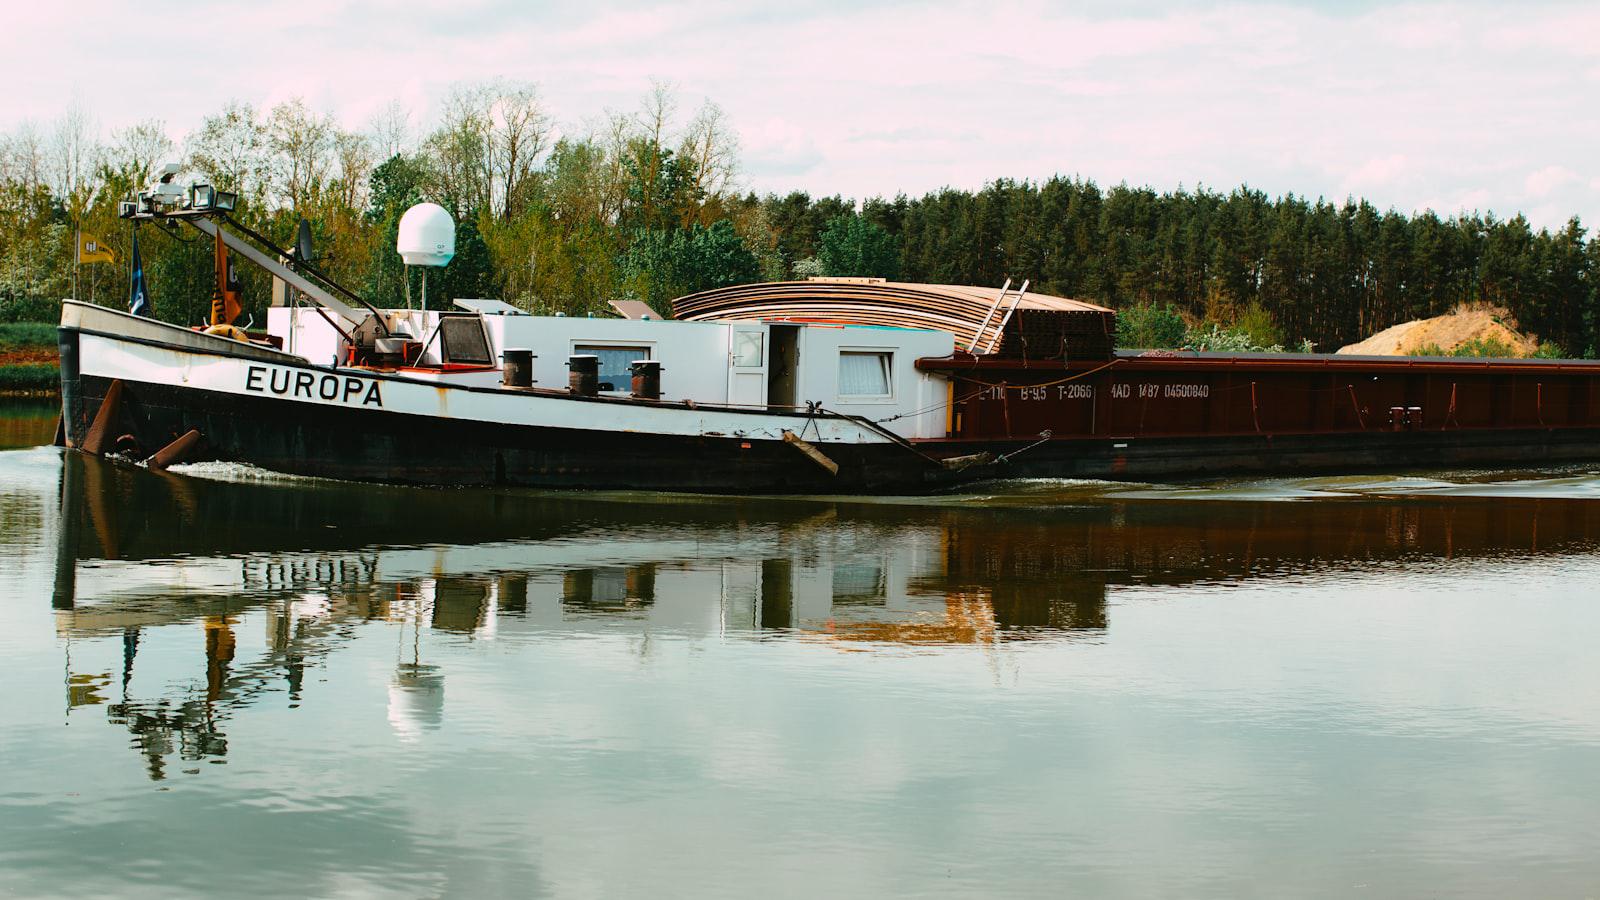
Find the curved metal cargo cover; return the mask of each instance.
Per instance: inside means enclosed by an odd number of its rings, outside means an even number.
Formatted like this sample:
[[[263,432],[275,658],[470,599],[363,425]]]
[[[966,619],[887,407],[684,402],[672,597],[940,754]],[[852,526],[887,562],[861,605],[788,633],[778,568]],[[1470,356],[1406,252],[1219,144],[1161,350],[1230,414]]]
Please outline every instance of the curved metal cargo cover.
[[[1060,356],[1066,343],[1074,358],[1109,356],[1115,313],[1108,308],[1081,301],[1032,292],[1018,294],[991,287],[891,282],[872,278],[819,278],[810,280],[739,285],[691,294],[673,301],[674,317],[686,320],[796,321],[933,329],[952,333],[960,346],[976,348],[980,352],[991,346],[1001,355],[1019,355],[1030,351],[1039,356]]]

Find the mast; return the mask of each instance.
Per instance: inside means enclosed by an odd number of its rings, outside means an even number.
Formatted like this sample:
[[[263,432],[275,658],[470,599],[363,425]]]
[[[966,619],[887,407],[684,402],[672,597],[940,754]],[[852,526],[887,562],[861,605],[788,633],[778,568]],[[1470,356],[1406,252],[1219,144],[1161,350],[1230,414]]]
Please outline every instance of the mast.
[[[336,297],[329,291],[269,256],[208,217],[185,217],[190,224],[209,236],[220,235],[224,244],[271,274],[287,283],[321,306],[339,315],[353,324],[358,324],[365,318],[364,314]]]

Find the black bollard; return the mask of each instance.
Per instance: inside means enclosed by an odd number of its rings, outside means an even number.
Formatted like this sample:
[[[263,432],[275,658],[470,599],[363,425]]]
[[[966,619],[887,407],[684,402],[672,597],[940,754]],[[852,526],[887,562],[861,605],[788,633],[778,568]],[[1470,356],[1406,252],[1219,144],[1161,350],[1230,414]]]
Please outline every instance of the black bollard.
[[[634,360],[630,365],[632,380],[631,388],[633,397],[638,399],[659,400],[661,395],[661,365],[659,361],[649,360]]]
[[[599,359],[597,355],[583,354],[574,354],[569,357],[569,389],[571,393],[582,396],[597,397],[599,390]]]
[[[530,349],[505,349],[501,354],[503,361],[502,382],[506,387],[530,388],[534,382],[533,375],[533,360],[536,358]]]

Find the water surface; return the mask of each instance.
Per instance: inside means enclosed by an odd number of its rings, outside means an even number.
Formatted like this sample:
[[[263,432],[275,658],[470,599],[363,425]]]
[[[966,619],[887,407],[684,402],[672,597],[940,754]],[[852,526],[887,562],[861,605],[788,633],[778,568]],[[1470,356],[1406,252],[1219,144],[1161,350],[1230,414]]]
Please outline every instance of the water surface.
[[[60,405],[58,400],[0,397],[0,450],[31,447],[50,443],[54,436]]]
[[[0,894],[12,895],[1057,896],[1594,896],[1600,887],[1593,835],[1600,832],[1600,477],[1591,471],[1434,473],[1173,486],[1061,482],[991,484],[958,496],[880,500],[675,497],[398,488],[290,478],[234,466],[201,465],[166,474],[37,447],[0,453],[0,652],[8,688],[0,736]]]

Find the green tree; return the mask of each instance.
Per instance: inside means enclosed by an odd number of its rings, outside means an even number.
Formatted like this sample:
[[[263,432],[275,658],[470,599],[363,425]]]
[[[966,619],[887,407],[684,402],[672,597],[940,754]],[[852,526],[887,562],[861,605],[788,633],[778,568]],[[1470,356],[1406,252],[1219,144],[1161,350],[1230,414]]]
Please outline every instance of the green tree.
[[[855,215],[841,215],[830,221],[819,237],[817,257],[826,273],[830,276],[897,278],[899,272],[900,248],[898,239],[880,225]]]
[[[430,278],[430,306],[445,308],[449,299],[485,297],[493,292],[493,280],[490,253],[481,233],[478,215],[469,215],[456,223],[456,235],[455,254],[448,264]],[[432,298],[438,298],[439,302],[434,303]]]
[[[623,255],[619,268],[624,287],[632,295],[660,311],[672,299],[689,293],[758,280],[760,272],[759,260],[746,246],[730,222],[722,220],[707,228],[697,225],[684,229],[639,231]]]

